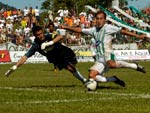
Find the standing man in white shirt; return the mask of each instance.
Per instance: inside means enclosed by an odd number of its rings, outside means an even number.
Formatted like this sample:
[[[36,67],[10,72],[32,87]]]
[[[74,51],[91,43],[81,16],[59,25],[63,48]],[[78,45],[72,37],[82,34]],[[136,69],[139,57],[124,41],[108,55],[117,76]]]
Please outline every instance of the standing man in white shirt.
[[[29,8],[28,10],[27,6],[23,9],[24,15],[25,16],[27,16],[29,12]]]
[[[58,11],[59,17],[64,17],[64,11],[61,6],[60,9]]]
[[[40,9],[39,11],[38,6],[36,6],[35,11],[34,9],[36,19],[38,20],[36,21],[40,21]]]

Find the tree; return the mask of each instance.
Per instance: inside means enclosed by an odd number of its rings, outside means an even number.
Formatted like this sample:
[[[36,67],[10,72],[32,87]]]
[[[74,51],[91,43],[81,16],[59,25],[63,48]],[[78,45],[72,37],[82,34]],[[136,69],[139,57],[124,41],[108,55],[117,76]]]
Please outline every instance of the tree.
[[[112,0],[85,0],[87,1],[83,0],[45,0],[42,4],[42,9],[47,10],[51,9],[52,11],[56,13],[60,8],[61,7],[64,9],[66,6],[68,9],[69,10],[74,10],[77,14],[82,11],[85,5],[90,5],[94,7],[96,6],[94,5],[100,5],[104,7],[104,8],[108,8],[112,6]],[[120,1],[120,5],[123,6],[124,6],[126,0],[118,0]]]
[[[41,9],[46,10],[52,9],[53,7],[53,1],[50,0],[46,0],[42,3],[41,8]]]

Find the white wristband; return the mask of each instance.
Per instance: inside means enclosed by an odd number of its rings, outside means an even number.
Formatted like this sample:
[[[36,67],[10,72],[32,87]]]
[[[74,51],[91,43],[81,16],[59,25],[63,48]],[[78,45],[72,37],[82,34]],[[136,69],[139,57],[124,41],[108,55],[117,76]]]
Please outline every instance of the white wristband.
[[[17,66],[15,65],[11,68],[14,70],[18,69],[17,68]]]
[[[52,41],[48,41],[50,42],[47,42],[48,47],[49,46],[54,44],[54,42]]]

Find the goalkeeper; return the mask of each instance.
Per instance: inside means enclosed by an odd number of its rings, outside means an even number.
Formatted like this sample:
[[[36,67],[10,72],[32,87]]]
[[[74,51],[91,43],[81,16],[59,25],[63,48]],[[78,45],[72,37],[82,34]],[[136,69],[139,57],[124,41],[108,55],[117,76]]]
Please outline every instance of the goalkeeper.
[[[65,46],[58,42],[64,37],[60,35],[55,36],[57,37],[55,38],[53,40],[51,35],[44,35],[44,34],[41,27],[39,26],[34,26],[32,29],[33,35],[37,38],[35,38],[34,42],[28,52],[23,56],[22,56],[20,60],[5,73],[5,76],[8,76],[23,64],[25,63],[28,58],[35,54],[35,52],[38,52],[45,56],[49,62],[54,64],[60,70],[64,68],[65,69],[69,71],[79,80],[83,83],[87,82],[86,81],[86,80],[75,67],[75,64],[77,64],[77,60],[75,55],[73,51],[69,48]]]

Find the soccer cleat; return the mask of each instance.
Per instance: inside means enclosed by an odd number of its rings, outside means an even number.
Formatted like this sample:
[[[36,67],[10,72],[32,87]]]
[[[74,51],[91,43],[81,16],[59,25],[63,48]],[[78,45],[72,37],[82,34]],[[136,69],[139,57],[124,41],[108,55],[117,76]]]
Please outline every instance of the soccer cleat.
[[[114,76],[112,76],[116,79],[115,83],[120,85],[121,86],[125,87],[125,82],[119,79],[118,77]]]
[[[137,69],[135,70],[142,72],[142,73],[146,73],[146,72],[145,68],[137,63],[134,63],[137,65]]]
[[[57,72],[57,69],[52,70],[55,72]]]
[[[8,76],[15,70],[10,69],[8,70],[7,71],[5,74],[6,77],[10,77]]]
[[[89,79],[85,79],[84,78],[83,83],[85,86],[89,83]]]

